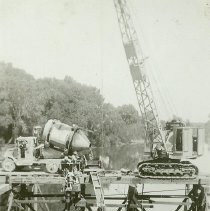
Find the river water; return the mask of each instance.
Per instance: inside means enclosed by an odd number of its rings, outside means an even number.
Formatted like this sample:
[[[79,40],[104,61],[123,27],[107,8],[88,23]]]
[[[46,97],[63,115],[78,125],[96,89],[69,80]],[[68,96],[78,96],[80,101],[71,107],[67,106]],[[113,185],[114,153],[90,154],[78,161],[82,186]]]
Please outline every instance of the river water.
[[[143,142],[139,142],[141,143],[137,143],[126,145],[115,147],[117,146],[111,147],[106,147],[93,149],[94,155],[97,157],[99,157],[103,164],[103,167],[108,170],[118,170],[122,168],[133,170],[136,168],[137,164],[141,159],[141,155],[143,155]]]

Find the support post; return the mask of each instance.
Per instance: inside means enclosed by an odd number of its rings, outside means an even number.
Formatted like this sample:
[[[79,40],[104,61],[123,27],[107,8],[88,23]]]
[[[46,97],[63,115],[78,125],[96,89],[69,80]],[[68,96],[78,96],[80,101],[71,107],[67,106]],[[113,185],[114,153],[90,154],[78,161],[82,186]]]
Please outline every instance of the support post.
[[[127,211],[138,211],[138,209],[136,208],[132,208],[131,205],[138,205],[142,211],[146,211],[142,205],[138,200],[137,198],[138,194],[137,190],[135,186],[129,186],[128,193],[128,202]]]
[[[187,196],[190,192],[190,185],[188,184],[186,184],[185,189],[185,195]],[[188,211],[190,206],[189,205],[185,205],[184,207],[184,211]],[[189,199],[186,199],[186,202],[189,202]]]
[[[190,208],[188,209],[191,211],[191,210],[194,211],[206,211],[206,207],[207,207],[205,191],[204,187],[199,183],[200,184],[195,184],[194,183],[193,188],[190,194],[189,195],[193,203],[192,204]]]
[[[40,186],[37,184],[38,191],[42,194],[42,192]],[[46,206],[47,211],[50,211],[47,203],[45,203],[45,208]],[[46,200],[44,199],[46,198],[42,197],[43,200]]]
[[[209,211],[210,210],[209,207],[210,207],[210,203],[209,199],[208,194],[210,190],[210,187],[208,186],[204,187],[204,188],[206,200],[206,207],[205,211]]]
[[[11,192],[8,199],[8,207],[7,211],[10,211],[12,207],[14,195],[13,192]]]
[[[95,172],[91,172],[91,178],[94,189],[95,195],[96,195],[97,211],[104,211],[105,209],[104,194],[102,185],[99,177],[97,173]]]
[[[34,184],[33,189],[33,193],[36,194],[38,193],[38,189],[37,184]],[[34,203],[34,210],[38,211],[38,203]],[[34,200],[37,201],[37,197],[34,197]]]

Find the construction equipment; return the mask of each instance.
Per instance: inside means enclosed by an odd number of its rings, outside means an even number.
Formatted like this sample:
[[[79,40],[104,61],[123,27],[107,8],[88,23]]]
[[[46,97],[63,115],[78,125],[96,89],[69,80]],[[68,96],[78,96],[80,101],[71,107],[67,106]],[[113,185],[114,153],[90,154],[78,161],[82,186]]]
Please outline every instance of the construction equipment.
[[[9,171],[9,172],[25,167],[44,166],[47,172],[52,173],[56,173],[59,169],[63,171],[63,162],[64,164],[68,157],[68,165],[74,165],[78,162],[85,162],[85,160],[79,157],[75,161],[75,154],[79,151],[86,150],[90,150],[90,142],[85,134],[82,129],[77,126],[70,126],[60,122],[59,120],[49,120],[45,125],[42,136],[44,138],[41,138],[41,127],[34,127],[33,134],[37,136],[25,137],[18,137],[15,141],[15,147],[7,150],[4,155],[4,159],[2,163],[2,167],[5,171]],[[55,151],[61,151],[61,156],[58,158],[46,158],[45,154],[48,150],[43,147],[49,145],[54,148]],[[50,151],[49,153],[54,153]]]
[[[44,140],[45,144],[49,144],[50,147],[55,148],[62,150],[65,154],[70,154],[70,155],[75,151],[79,151],[87,149],[89,149],[91,146],[90,142],[82,129],[76,125],[70,126],[66,124],[62,123],[58,120],[48,120],[48,121],[45,125],[42,136],[42,140]]]
[[[36,166],[40,166],[44,165],[46,171],[51,173],[55,173],[58,171],[60,163],[60,159],[45,159],[41,156],[37,156],[37,150],[38,150],[43,147],[43,143],[42,145],[37,145],[37,138],[32,136],[33,137],[19,137],[15,140],[15,144],[14,148],[11,148],[6,151],[4,155],[4,159],[2,163],[2,169],[6,171],[11,172],[15,170],[20,170],[25,167],[27,167],[31,168]]]
[[[203,151],[204,131],[202,128],[196,128],[186,127],[182,124],[180,122],[174,121],[167,123],[165,132],[163,130],[159,118],[151,87],[150,82],[145,72],[145,67],[144,63],[145,59],[139,44],[139,41],[131,17],[126,0],[114,0],[116,11],[124,48],[135,90],[144,125],[145,133],[145,152],[144,161],[138,164],[139,176],[146,178],[164,178],[162,179],[194,178],[198,173],[198,169],[188,161],[181,161],[181,159],[192,158],[202,155]]]

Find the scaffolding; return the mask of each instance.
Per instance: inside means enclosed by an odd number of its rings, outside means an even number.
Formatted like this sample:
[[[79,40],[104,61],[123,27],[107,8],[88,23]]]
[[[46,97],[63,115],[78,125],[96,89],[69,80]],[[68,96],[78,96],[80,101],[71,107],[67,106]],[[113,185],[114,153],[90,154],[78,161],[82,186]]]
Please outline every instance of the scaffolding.
[[[11,172],[13,173],[0,172],[0,194],[9,193],[7,211],[16,210],[30,210],[34,211],[41,210],[50,210],[49,205],[52,204],[61,203],[63,207],[63,211],[80,210],[91,210],[95,209],[98,211],[113,209],[115,208],[118,211],[122,210],[131,211],[141,210],[145,211],[149,208],[155,208],[156,205],[172,205],[176,207],[175,211],[181,210],[190,211],[205,211],[209,210],[209,204],[208,200],[209,196],[210,177],[206,176],[199,176],[198,178],[191,180],[173,180],[143,179],[132,173],[128,175],[113,171],[113,172],[102,171],[101,169],[93,169],[79,174],[77,180],[69,185],[68,185],[65,177],[58,174],[50,174],[42,172]],[[162,194],[151,194],[139,192],[137,186],[140,185],[146,185],[149,184],[183,184],[186,190],[184,195]],[[119,184],[128,185],[127,194],[115,196],[104,194],[104,190],[103,186],[106,184]],[[58,185],[62,188],[56,190],[56,192],[43,192],[40,187],[44,185]],[[174,201],[169,199],[179,199],[183,201]]]

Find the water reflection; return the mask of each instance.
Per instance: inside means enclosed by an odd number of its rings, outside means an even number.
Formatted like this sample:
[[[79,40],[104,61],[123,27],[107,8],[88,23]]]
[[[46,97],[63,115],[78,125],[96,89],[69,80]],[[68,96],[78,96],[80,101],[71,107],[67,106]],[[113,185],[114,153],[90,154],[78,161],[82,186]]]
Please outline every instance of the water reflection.
[[[93,149],[95,156],[100,157],[100,159],[102,162],[104,168],[110,170],[114,169],[117,170],[124,168],[128,169],[133,170],[135,169],[138,163],[141,159],[141,157],[143,154],[143,143],[136,143],[134,144],[125,145],[118,147],[109,147],[97,148]]]

